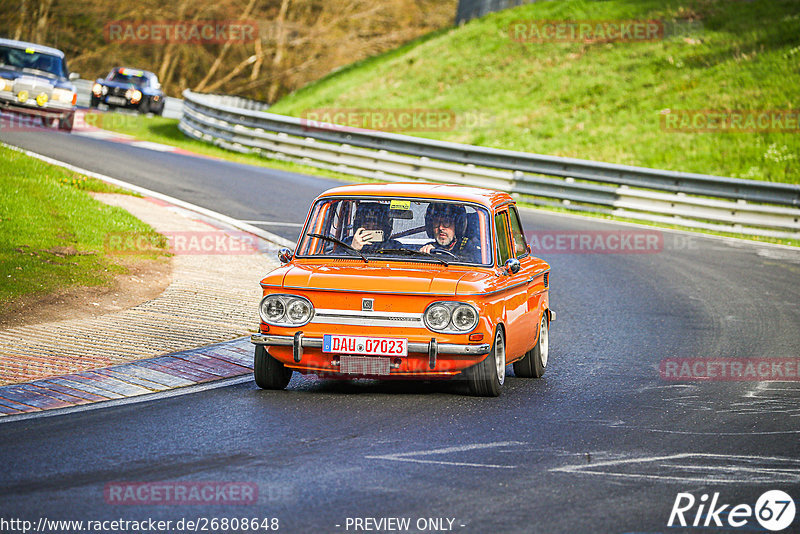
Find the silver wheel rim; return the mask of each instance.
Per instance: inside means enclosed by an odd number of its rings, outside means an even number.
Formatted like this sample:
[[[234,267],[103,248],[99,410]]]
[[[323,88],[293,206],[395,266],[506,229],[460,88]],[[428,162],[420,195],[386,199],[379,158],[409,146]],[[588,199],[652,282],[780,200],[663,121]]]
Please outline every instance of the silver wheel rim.
[[[495,339],[495,361],[498,380],[500,385],[504,384],[506,363],[505,362],[505,353],[504,340],[502,334],[498,332]]]
[[[540,326],[540,339],[539,343],[540,347],[540,356],[541,362],[543,367],[546,367],[548,361],[549,343],[549,331],[546,316],[543,316]]]

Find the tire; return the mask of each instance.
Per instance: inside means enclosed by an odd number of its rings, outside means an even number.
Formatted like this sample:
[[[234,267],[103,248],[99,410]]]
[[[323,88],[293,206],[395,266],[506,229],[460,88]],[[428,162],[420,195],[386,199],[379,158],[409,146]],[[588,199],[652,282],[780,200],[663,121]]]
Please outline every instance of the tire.
[[[145,97],[143,97],[138,107],[138,111],[142,114],[148,114],[150,111],[150,102],[149,98]]]
[[[517,377],[528,378],[539,378],[544,374],[548,362],[549,354],[549,323],[546,311],[542,316],[539,326],[539,333],[536,345],[520,360],[513,364],[514,373]]]
[[[90,106],[92,108],[97,108],[99,107],[100,99],[92,95],[91,97]]]
[[[293,373],[280,362],[274,358],[268,353],[263,345],[256,345],[254,359],[254,378],[257,385],[263,389],[278,390],[285,389],[291,379]]]
[[[74,122],[75,114],[73,112],[60,119],[59,118],[59,123],[58,128],[63,131],[70,132],[72,131]]]
[[[500,395],[501,389],[505,379],[505,359],[506,355],[505,348],[505,338],[502,328],[498,327],[495,334],[494,342],[490,351],[486,358],[478,364],[470,368],[466,371],[467,379],[471,393],[477,396],[492,397],[496,397]]]

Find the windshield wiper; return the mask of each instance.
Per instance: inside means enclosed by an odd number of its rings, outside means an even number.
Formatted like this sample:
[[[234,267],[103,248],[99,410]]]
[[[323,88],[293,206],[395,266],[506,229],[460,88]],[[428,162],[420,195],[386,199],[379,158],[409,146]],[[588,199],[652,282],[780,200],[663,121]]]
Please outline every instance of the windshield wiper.
[[[432,259],[441,263],[449,267],[449,262],[443,259],[432,254],[412,249],[390,248],[385,249],[380,249],[374,252],[381,254],[396,254],[413,255],[417,255]]]
[[[346,249],[353,252],[359,256],[363,259],[365,263],[370,263],[366,256],[359,251],[348,244],[336,238],[329,236],[313,233],[307,233],[306,236],[321,239],[335,243],[340,245]]]

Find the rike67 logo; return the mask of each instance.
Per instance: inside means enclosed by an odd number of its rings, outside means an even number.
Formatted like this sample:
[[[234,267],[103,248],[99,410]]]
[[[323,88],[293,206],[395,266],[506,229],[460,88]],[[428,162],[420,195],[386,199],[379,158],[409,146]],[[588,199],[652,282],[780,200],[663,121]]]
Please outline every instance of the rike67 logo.
[[[720,502],[720,494],[715,492],[709,503],[709,494],[703,494],[698,500],[692,493],[679,493],[676,498],[671,511],[667,526],[696,527],[731,527],[738,528],[747,526],[756,527],[750,522],[753,518],[765,529],[771,531],[781,531],[791,526],[795,518],[796,509],[793,499],[786,493],[780,490],[770,490],[760,496],[753,507],[748,504],[724,504]]]

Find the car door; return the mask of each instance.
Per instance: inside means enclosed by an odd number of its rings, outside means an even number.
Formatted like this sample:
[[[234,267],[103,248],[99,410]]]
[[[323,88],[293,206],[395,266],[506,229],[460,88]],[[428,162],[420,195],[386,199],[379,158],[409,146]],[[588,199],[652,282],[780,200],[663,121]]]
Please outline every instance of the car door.
[[[546,288],[544,277],[545,270],[542,266],[542,262],[532,256],[530,248],[527,243],[519,214],[516,207],[512,205],[508,209],[514,254],[520,263],[520,270],[518,274],[527,281],[527,312],[519,328],[521,332],[525,332],[526,338],[525,347],[526,352],[534,347],[538,334],[538,326],[540,318],[545,306]]]
[[[495,217],[497,267],[505,278],[504,303],[504,321],[506,328],[506,342],[507,360],[516,359],[525,353],[530,347],[533,334],[528,305],[528,292],[531,281],[530,256],[525,246],[525,254],[517,254],[515,250],[515,241],[512,235],[512,218],[515,217],[518,224],[518,216],[515,209],[511,212],[508,205],[496,212]],[[522,268],[514,274],[505,264],[511,259],[517,259],[522,266],[523,260],[528,268]]]

